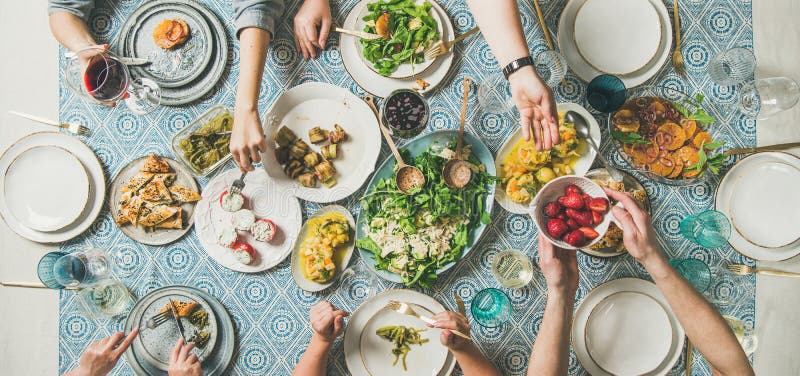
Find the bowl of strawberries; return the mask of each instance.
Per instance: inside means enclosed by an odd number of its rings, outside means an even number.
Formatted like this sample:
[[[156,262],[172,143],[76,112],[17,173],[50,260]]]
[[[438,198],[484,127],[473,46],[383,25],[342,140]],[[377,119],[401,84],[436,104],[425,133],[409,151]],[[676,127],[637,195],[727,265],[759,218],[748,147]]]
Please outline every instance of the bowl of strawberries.
[[[532,202],[530,214],[539,229],[541,234],[556,246],[566,249],[579,249],[593,245],[603,237],[613,219],[609,212],[610,206],[608,197],[600,186],[588,178],[573,176],[564,176],[552,180],[541,189]]]

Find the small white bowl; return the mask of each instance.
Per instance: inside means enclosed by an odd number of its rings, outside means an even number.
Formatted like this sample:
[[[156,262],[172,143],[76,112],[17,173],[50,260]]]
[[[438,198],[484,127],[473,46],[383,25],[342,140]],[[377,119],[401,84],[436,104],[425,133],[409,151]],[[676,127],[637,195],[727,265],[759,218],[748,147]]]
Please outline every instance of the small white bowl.
[[[610,222],[615,221],[610,213],[611,207],[609,203],[609,210],[603,216],[603,221],[599,224],[594,225],[594,230],[600,235],[581,247],[574,247],[567,243],[559,239],[552,238],[547,231],[547,218],[543,211],[544,206],[564,195],[564,190],[568,185],[573,184],[579,188],[585,193],[594,198],[600,197],[610,201],[603,189],[597,184],[588,178],[575,176],[563,176],[552,180],[545,185],[534,198],[530,206],[529,214],[532,218],[539,229],[540,236],[543,236],[555,245],[561,248],[575,250],[582,248],[586,248],[600,241],[604,236],[608,229]]]

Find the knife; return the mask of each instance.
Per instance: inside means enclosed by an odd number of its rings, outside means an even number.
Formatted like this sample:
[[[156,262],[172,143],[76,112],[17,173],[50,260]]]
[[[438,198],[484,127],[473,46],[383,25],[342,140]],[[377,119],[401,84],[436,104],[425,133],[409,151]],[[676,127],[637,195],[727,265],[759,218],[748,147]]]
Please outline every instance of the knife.
[[[185,344],[187,342],[185,335],[183,326],[179,318],[173,302],[170,298],[169,300],[170,307],[172,314],[172,315],[175,320],[180,333],[184,341]]]
[[[147,58],[125,57],[120,57],[119,60],[124,64],[128,66],[133,66],[149,64],[150,62]]]
[[[800,142],[793,142],[789,143],[770,145],[757,147],[737,148],[732,148],[722,153],[726,156],[741,154],[750,153],[755,153],[765,151],[778,151],[787,149],[795,147],[800,147]]]

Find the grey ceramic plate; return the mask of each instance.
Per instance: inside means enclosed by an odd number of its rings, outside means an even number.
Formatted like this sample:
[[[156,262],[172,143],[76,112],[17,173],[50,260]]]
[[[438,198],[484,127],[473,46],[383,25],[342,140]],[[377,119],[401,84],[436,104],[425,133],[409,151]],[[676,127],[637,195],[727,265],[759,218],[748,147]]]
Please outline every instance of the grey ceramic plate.
[[[149,64],[129,67],[132,73],[149,78],[157,82],[161,88],[172,88],[184,86],[199,76],[207,67],[212,57],[214,38],[206,18],[192,6],[176,1],[146,3],[140,7],[126,20],[121,29],[119,36],[121,55],[140,58],[148,58]],[[176,18],[184,20],[189,27],[190,35],[187,41],[172,49],[166,50],[156,45],[153,39],[153,31],[159,23],[166,19]]]
[[[141,317],[142,311],[151,297],[175,294],[194,294],[201,298],[207,303],[206,307],[213,311],[216,317],[217,327],[217,343],[214,349],[202,365],[204,375],[213,376],[224,374],[231,362],[233,356],[235,341],[235,334],[232,319],[223,305],[214,297],[200,290],[185,286],[169,286],[156,289],[145,296],[134,306],[125,323],[125,331],[128,332],[134,328],[138,322],[137,317]],[[136,375],[164,376],[168,374],[148,363],[135,348],[131,347],[124,355],[127,362]]]
[[[121,231],[127,236],[137,242],[148,245],[162,245],[170,243],[180,238],[190,230],[194,221],[194,203],[184,203],[181,206],[183,212],[182,217],[184,225],[182,229],[156,229],[155,231],[147,232],[141,227],[134,227],[130,223],[119,227]],[[118,200],[121,195],[120,188],[138,173],[144,162],[149,157],[145,156],[137,159],[129,163],[121,169],[111,183],[111,191],[109,205],[111,213],[116,213],[118,208]],[[200,193],[200,188],[194,179],[192,173],[185,168],[182,164],[170,158],[161,156],[163,157],[159,157],[168,162],[173,171],[177,176],[173,185],[180,185],[188,187]]]
[[[146,301],[142,300],[141,307],[137,312],[137,316],[131,318],[141,328],[145,328],[147,320],[156,315],[167,305],[170,299],[174,302],[196,301],[207,312],[209,324],[206,328],[210,335],[209,341],[203,349],[194,348],[191,352],[197,355],[198,359],[202,362],[213,352],[216,343],[218,330],[216,315],[205,300],[197,295],[188,291],[168,291],[148,295]],[[169,365],[169,356],[174,345],[180,337],[180,333],[176,324],[172,319],[152,329],[145,329],[140,332],[133,345],[136,351],[146,360],[157,368],[166,371]],[[195,332],[201,330],[185,318],[179,318],[184,328],[184,333],[188,341],[193,337]]]

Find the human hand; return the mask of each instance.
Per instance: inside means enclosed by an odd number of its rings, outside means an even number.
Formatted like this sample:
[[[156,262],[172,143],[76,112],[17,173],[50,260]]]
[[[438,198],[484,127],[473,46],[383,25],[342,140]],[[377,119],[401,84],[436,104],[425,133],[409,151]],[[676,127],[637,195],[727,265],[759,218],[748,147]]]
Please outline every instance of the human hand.
[[[84,351],[80,359],[78,367],[69,375],[92,376],[102,376],[108,374],[114,367],[121,356],[128,348],[139,332],[139,328],[134,328],[127,336],[122,332],[118,332],[111,336],[90,344]]]
[[[535,145],[538,150],[550,150],[552,146],[559,143],[558,120],[558,114],[554,96],[550,88],[540,78],[532,66],[526,66],[509,75],[512,96],[520,114],[520,122],[525,140],[530,141],[532,128]]]
[[[236,111],[234,118],[234,123],[231,136],[229,148],[234,159],[242,172],[251,171],[254,169],[251,163],[257,163],[261,161],[261,152],[266,151],[266,142],[262,127],[261,122],[256,110],[250,111]]]
[[[296,49],[303,54],[304,59],[312,58],[316,58],[316,48],[324,49],[326,41],[331,27],[332,17],[328,0],[305,0],[303,4],[294,17],[294,36]]]
[[[178,341],[172,351],[169,358],[169,363],[167,371],[169,376],[202,376],[202,369],[201,364],[196,354],[190,354],[190,351],[194,348],[194,344],[190,343],[184,346],[184,341],[182,337]]]
[[[104,54],[108,51],[108,44],[92,44],[79,49],[77,51],[73,51],[80,61],[82,66],[84,78],[86,76],[86,72],[90,64],[94,57],[99,55]],[[95,101],[103,106],[110,107],[115,107],[117,102],[102,101]],[[127,93],[123,94],[123,98],[127,98],[130,95]]]
[[[624,208],[614,205],[611,210],[612,214],[620,224],[623,231],[623,238],[624,244],[629,253],[639,262],[645,264],[657,258],[663,257],[657,242],[657,238],[648,213],[639,207],[637,203],[630,194],[617,191],[612,189],[604,188],[604,190],[609,197],[623,204]]]
[[[309,315],[310,322],[315,333],[324,341],[330,343],[334,341],[341,333],[344,327],[344,317],[348,316],[349,312],[338,310],[328,301],[321,301],[311,308]]]
[[[443,329],[440,335],[440,342],[445,346],[452,350],[456,351],[464,349],[467,346],[471,345],[471,341],[465,339],[455,335],[451,330],[457,330],[462,333],[468,334],[471,330],[471,327],[466,318],[459,313],[448,311],[444,311],[433,316],[434,324],[428,324],[429,327],[433,327]]]
[[[579,276],[577,262],[576,251],[557,248],[542,236],[539,236],[538,250],[539,254],[539,265],[546,281],[548,292],[559,292],[570,296],[574,296],[577,290]]]

